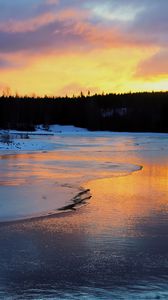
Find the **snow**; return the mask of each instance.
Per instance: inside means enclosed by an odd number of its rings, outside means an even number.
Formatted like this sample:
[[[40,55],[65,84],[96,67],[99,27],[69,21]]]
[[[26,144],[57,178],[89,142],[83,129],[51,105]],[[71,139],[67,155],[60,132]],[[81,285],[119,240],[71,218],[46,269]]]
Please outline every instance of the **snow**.
[[[71,134],[78,133],[86,133],[89,131],[86,129],[77,127],[70,125],[51,125],[49,129],[51,132],[56,133],[73,133]]]
[[[23,151],[34,151],[53,150],[54,148],[51,138],[52,136],[61,135],[67,135],[81,134],[87,132],[87,130],[79,128],[72,126],[68,126],[54,125],[50,126],[48,130],[44,130],[42,125],[39,125],[34,132],[24,131],[9,130],[9,131],[0,130],[0,151],[6,151],[6,150],[18,152]],[[9,134],[10,138],[10,140],[6,142],[2,142],[1,137],[5,134]],[[27,135],[27,138],[24,137]]]
[[[121,136],[126,138],[130,136],[135,139],[135,143],[139,144],[138,140],[141,140],[141,147],[143,143],[148,145],[148,149],[152,141],[152,137],[157,138],[163,138],[167,139],[168,134],[164,133],[134,133],[122,132],[124,133],[117,132],[99,131],[93,132],[86,129],[80,128],[74,126],[54,125],[49,126],[48,130],[45,130],[43,125],[37,125],[35,132],[28,132],[26,131],[22,132],[14,130],[5,131],[0,129],[0,151],[13,151],[17,152],[26,151],[30,152],[31,151],[47,151],[57,149],[61,146],[59,144],[53,137],[86,137],[90,138],[103,137],[111,138],[116,137],[120,138]],[[8,133],[10,137],[10,142],[6,143],[1,141],[1,137],[4,133]],[[28,135],[28,138],[25,138],[24,135]],[[143,136],[143,142],[142,140]],[[153,147],[153,145],[150,146]]]
[[[41,140],[37,137],[31,136],[31,134],[29,139],[23,139],[19,137],[11,137],[11,142],[7,143],[4,143],[0,142],[0,151],[13,151],[17,152],[26,151],[30,152],[31,151],[36,151],[51,150],[52,148],[50,144],[48,143],[48,139],[42,140]]]

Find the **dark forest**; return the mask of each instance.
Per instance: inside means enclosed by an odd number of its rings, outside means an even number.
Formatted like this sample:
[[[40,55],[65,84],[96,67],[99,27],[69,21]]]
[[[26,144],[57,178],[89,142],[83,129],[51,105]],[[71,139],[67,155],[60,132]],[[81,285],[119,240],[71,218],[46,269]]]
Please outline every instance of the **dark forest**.
[[[0,128],[3,129],[34,130],[36,125],[41,124],[47,127],[52,124],[73,125],[94,131],[98,130],[119,131],[148,132],[168,132],[168,92],[155,92],[149,93],[146,92],[142,93],[114,94],[87,96],[85,96],[81,93],[80,97],[59,97],[42,97],[44,98],[37,97],[33,98],[27,96],[23,97],[13,96],[0,96]]]

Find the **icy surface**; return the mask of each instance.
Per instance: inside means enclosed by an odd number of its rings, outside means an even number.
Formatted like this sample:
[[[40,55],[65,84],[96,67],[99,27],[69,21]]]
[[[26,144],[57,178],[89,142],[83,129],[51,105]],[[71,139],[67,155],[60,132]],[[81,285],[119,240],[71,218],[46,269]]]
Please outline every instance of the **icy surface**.
[[[14,218],[23,218],[48,213],[65,202],[70,203],[74,195],[78,194],[80,186],[91,191],[92,197],[85,205],[75,211],[45,218],[40,218],[11,223],[0,223],[0,299],[95,299],[99,300],[112,299],[168,299],[168,293],[168,165],[168,135],[164,134],[109,133],[105,132],[69,131],[56,126],[51,136],[42,134],[42,128],[39,128],[40,136],[35,132],[28,142],[37,142],[51,150],[36,151],[16,150],[1,151],[0,160],[0,204],[1,220]],[[139,169],[142,164],[143,168],[137,172],[131,172]]]
[[[168,134],[152,134],[148,133],[144,134],[128,133],[92,132],[71,126],[52,125],[48,131],[43,130],[42,126],[38,126],[36,132],[28,133],[29,138],[23,138],[24,133],[13,131],[8,132],[11,138],[11,143],[0,143],[0,221],[13,220],[56,213],[57,209],[71,202],[74,196],[81,191],[83,184],[92,179],[108,178],[115,176],[124,176],[141,169],[140,165],[119,161],[114,163],[111,154],[128,151],[140,151],[145,153],[149,151],[166,151],[168,147]]]

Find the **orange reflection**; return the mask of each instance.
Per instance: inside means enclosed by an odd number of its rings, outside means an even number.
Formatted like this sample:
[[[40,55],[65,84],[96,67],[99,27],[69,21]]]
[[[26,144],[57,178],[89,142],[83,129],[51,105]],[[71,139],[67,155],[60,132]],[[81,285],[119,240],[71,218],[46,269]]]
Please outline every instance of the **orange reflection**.
[[[133,173],[127,176],[110,178],[90,181],[83,187],[91,189],[92,198],[86,205],[74,212],[70,213],[66,213],[57,218],[44,219],[36,223],[36,225],[45,230],[73,233],[75,234],[77,239],[82,236],[84,240],[86,236],[94,236],[94,237],[103,235],[103,239],[110,237],[117,237],[140,236],[146,233],[138,229],[138,225],[146,224],[150,225],[160,223],[168,219],[168,162],[164,159],[152,160],[147,163],[144,158],[140,157],[134,153],[135,154],[127,155],[127,160],[130,161],[132,156],[134,163],[142,162],[140,163],[144,165],[143,170]],[[120,154],[113,157],[113,161],[121,159]]]
[[[46,226],[51,226],[57,222],[61,224],[62,228],[66,227],[65,223],[70,224],[67,230],[70,230],[70,226],[74,226],[80,230],[84,227],[91,233],[106,233],[110,230],[120,230],[135,234],[134,229],[136,224],[159,214],[167,214],[168,210],[168,166],[167,157],[165,152],[139,151],[139,145],[135,146],[135,140],[130,138],[124,137],[115,139],[115,144],[111,138],[110,142],[100,137],[92,141],[92,147],[89,146],[90,139],[83,141],[88,143],[88,148],[85,146],[83,150],[81,145],[81,150],[69,151],[65,150],[41,153],[24,154],[3,156],[1,164],[0,176],[2,185],[12,185],[14,180],[19,185],[31,185],[42,183],[49,184],[53,183],[56,186],[68,183],[78,186],[83,185],[91,190],[92,198],[87,205],[78,211],[58,220],[53,219],[45,220]],[[123,170],[114,167],[122,163],[137,165],[143,165],[143,170],[125,176],[127,169]],[[103,140],[106,141],[103,147]],[[100,180],[99,178],[105,178]]]
[[[131,229],[140,219],[147,218],[159,212],[168,213],[168,165],[158,165],[146,164],[143,170],[124,177],[117,177],[110,179],[96,180],[91,182],[87,185],[91,190],[93,196],[91,206],[94,211],[94,220],[99,220],[104,219],[103,224],[98,222],[97,227],[99,231],[107,230],[107,228],[123,227]]]

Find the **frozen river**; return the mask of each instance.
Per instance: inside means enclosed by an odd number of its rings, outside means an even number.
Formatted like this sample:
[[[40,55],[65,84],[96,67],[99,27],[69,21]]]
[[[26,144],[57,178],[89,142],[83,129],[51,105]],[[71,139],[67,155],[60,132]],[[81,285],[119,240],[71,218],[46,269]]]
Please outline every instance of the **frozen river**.
[[[91,133],[81,131],[74,136],[74,133],[60,133],[56,136],[33,136],[27,142],[28,151],[16,151],[8,150],[0,152],[0,208],[0,222],[24,219],[58,213],[58,209],[72,203],[74,198],[77,194],[85,191],[82,186],[84,183],[94,179],[104,178],[129,174],[134,171],[140,170],[141,166],[130,163],[118,161],[114,163],[111,159],[109,155],[111,151],[120,146],[120,137],[112,138],[111,135],[106,133],[106,138],[100,133],[95,136]],[[30,147],[32,143],[36,145],[42,145],[42,148],[47,149],[39,152],[32,151]],[[25,144],[26,140],[22,140],[17,139],[21,147]]]
[[[39,138],[48,145],[52,144],[52,151],[45,151],[29,153],[13,153],[1,151],[0,168],[0,279],[0,299],[167,299],[168,295],[168,148],[168,134],[138,134],[92,133],[80,132],[76,134],[59,134],[55,136]],[[80,192],[89,189],[92,197],[82,206],[74,211],[57,214],[57,209],[73,202],[73,198]],[[46,218],[35,218],[42,215]],[[17,220],[20,222],[5,222]]]

